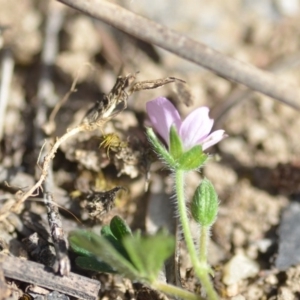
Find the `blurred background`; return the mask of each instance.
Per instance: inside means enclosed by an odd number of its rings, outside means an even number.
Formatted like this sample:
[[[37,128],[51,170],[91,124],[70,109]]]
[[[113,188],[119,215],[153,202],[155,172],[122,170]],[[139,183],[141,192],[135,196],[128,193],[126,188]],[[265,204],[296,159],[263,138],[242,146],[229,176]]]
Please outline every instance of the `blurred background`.
[[[195,108],[204,105],[209,107],[216,127],[225,129],[229,137],[209,152],[215,155],[202,172],[215,184],[221,201],[219,217],[213,229],[210,256],[211,265],[220,267],[220,276],[216,280],[225,298],[239,295],[245,299],[286,299],[282,291],[295,295],[300,289],[288,280],[290,272],[285,273],[285,281],[262,271],[271,271],[281,242],[278,236],[281,214],[291,201],[291,196],[300,192],[299,177],[299,137],[300,119],[297,111],[274,100],[235,84],[166,51],[139,40],[55,1],[26,0],[18,1],[0,0],[0,31],[1,63],[0,80],[0,194],[3,205],[12,199],[18,189],[31,187],[39,174],[36,164],[40,150],[46,138],[60,136],[68,129],[79,123],[86,112],[101,96],[111,90],[118,75],[138,72],[137,81],[157,79],[172,76],[185,80],[186,84],[169,84],[158,89],[137,92],[129,98],[128,109],[106,126],[103,132],[84,133],[62,145],[54,160],[53,167],[55,188],[54,193],[59,204],[71,211],[85,224],[97,226],[106,219],[91,222],[84,209],[86,204],[80,197],[91,189],[107,190],[118,185],[125,186],[128,192],[119,194],[114,211],[126,218],[132,228],[152,232],[164,225],[174,229],[172,221],[174,213],[169,201],[172,190],[172,178],[155,159],[150,169],[150,159],[146,151],[148,147],[144,132],[146,102],[160,96],[168,97],[176,106],[183,117]],[[273,72],[283,80],[298,85],[300,81],[299,63],[300,59],[300,0],[210,0],[164,0],[121,0],[114,3],[166,26],[239,60]],[[25,234],[8,220],[0,225],[0,237],[18,257]],[[228,263],[242,264],[232,259],[239,255],[246,259],[246,266],[252,266],[254,271],[242,278],[231,272]],[[49,132],[45,128],[53,109],[69,90],[75,78],[77,79],[76,91],[69,96],[55,116],[55,124]],[[14,216],[25,227],[26,213],[45,214],[44,205],[30,201],[25,204],[22,214]],[[199,173],[188,178],[191,185],[187,187],[187,197],[191,196],[200,179]],[[98,147],[108,134],[116,134],[116,143],[111,147]],[[188,262],[182,254],[181,275],[189,286]],[[78,226],[77,222],[68,214],[62,212],[67,231]],[[149,191],[145,193],[145,179],[152,172]],[[12,249],[12,239],[17,246]],[[121,148],[127,148],[126,156]],[[297,260],[286,265],[297,264]]]

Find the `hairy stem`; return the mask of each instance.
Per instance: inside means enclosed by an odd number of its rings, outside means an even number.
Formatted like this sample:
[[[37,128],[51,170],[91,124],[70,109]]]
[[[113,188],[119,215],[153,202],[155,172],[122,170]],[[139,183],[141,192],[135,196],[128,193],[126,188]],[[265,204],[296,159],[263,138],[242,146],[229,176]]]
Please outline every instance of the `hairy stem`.
[[[157,281],[151,284],[151,286],[152,288],[160,291],[169,295],[180,297],[181,299],[190,300],[203,300],[205,299],[188,291],[182,289],[178,287],[164,283],[164,282]]]
[[[184,194],[184,171],[180,170],[175,170],[175,181],[178,206],[179,215],[186,244],[191,260],[195,272],[206,292],[209,299],[213,300],[217,300],[218,296],[212,285],[212,284],[209,278],[209,268],[206,261],[206,253],[207,243],[204,243],[204,256],[201,258],[205,261],[199,261],[196,249],[193,240],[189,225],[189,222],[186,205]],[[203,234],[203,238],[207,239],[207,237]],[[202,245],[201,250],[202,253]]]

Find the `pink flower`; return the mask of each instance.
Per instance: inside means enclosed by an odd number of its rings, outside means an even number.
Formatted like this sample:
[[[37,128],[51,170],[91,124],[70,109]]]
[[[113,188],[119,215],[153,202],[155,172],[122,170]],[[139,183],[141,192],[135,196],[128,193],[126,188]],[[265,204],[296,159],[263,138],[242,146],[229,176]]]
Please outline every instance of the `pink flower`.
[[[226,137],[225,130],[217,130],[210,134],[214,121],[209,118],[209,108],[205,107],[199,107],[193,111],[182,121],[178,112],[172,103],[167,99],[163,97],[159,97],[151,101],[147,102],[146,107],[149,118],[155,131],[162,137],[165,142],[169,145],[169,134],[171,126],[175,126],[183,144],[184,150],[187,150],[199,144],[202,146],[202,151],[214,145]]]

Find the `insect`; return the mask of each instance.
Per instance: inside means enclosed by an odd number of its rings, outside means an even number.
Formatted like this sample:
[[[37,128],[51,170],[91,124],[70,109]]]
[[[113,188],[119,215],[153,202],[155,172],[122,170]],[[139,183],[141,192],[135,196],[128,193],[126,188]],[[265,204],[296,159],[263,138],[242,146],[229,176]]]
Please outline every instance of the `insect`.
[[[185,83],[185,81],[178,79],[174,77],[168,77],[163,79],[151,80],[135,82],[136,78],[136,74],[131,74],[131,73],[125,76],[118,76],[115,84],[111,90],[108,94],[103,94],[102,98],[98,100],[94,105],[87,113],[84,118],[82,122],[89,126],[93,129],[98,126],[102,125],[127,107],[127,101],[129,96],[134,93],[142,90],[153,89],[160,87],[169,83],[172,83],[177,81]],[[115,110],[120,103],[123,106],[119,110],[114,113]]]
[[[88,202],[87,203],[86,207],[85,207],[89,213],[89,216],[92,218],[101,217],[102,215],[111,211],[114,206],[114,199],[116,198],[116,194],[121,190],[126,190],[124,187],[118,186],[110,190],[103,192],[92,191],[88,194],[86,198]]]
[[[114,133],[109,133],[111,134],[103,135],[103,141],[100,143],[99,148],[103,146],[103,147],[107,149],[107,156],[109,159],[109,151],[111,150],[115,152],[122,148],[126,148],[128,145],[128,143],[121,140],[119,136],[118,135]]]

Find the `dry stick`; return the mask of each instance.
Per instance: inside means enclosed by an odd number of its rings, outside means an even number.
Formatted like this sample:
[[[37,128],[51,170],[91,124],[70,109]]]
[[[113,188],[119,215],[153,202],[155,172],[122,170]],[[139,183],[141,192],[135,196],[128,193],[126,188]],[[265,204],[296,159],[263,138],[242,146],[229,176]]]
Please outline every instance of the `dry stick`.
[[[4,49],[3,54],[2,60],[1,75],[0,96],[0,141],[2,140],[4,132],[4,123],[7,105],[9,94],[12,77],[14,66],[14,61],[11,49],[6,48],[8,49]]]
[[[277,78],[271,74],[261,70],[253,66],[239,61],[222,54],[203,44],[193,40],[175,31],[131,12],[123,8],[108,1],[98,0],[57,0],[85,13],[95,18],[103,21],[123,31],[149,43],[154,44],[179,56],[195,63],[214,72],[218,75],[245,85],[250,88],[274,98],[300,111],[300,106],[295,101],[300,101],[300,92],[299,88],[283,83],[282,80]]]
[[[69,131],[61,137],[57,139],[51,150],[45,157],[42,166],[42,173],[38,181],[24,194],[22,196],[12,208],[13,211],[17,211],[19,210],[19,206],[39,188],[47,176],[49,167],[49,165],[54,157],[57,150],[61,144],[72,136],[77,134],[82,131],[86,130],[86,125],[84,124],[80,124],[82,125],[77,126]]]
[[[40,148],[41,144],[44,139],[45,135],[42,129],[45,124],[47,120],[47,111],[49,106],[53,106],[56,99],[52,77],[53,77],[53,66],[56,60],[57,55],[58,51],[58,35],[62,25],[64,17],[64,10],[58,5],[54,5],[57,3],[50,2],[47,13],[47,17],[45,27],[45,36],[42,53],[41,60],[41,65],[40,78],[38,83],[37,98],[37,104],[36,115],[34,123],[35,127],[35,145]]]
[[[62,224],[57,205],[53,205],[53,196],[51,192],[44,192],[44,202],[47,208],[47,212],[51,238],[53,242],[55,248],[56,256],[56,260],[53,268],[56,273],[59,272],[60,275],[64,276],[68,276],[70,272],[70,261],[68,255],[68,243],[65,237],[64,231],[62,227]],[[48,175],[46,182],[49,177]]]
[[[3,258],[2,260],[0,256],[0,300],[4,300],[9,298],[10,294],[11,294],[9,289],[6,283],[3,270]]]
[[[48,135],[52,134],[54,132],[56,124],[55,125],[55,121],[54,121],[57,114],[61,107],[66,103],[69,98],[71,94],[77,91],[76,88],[77,83],[80,76],[81,70],[82,72],[83,67],[87,67],[86,66],[90,67],[92,66],[88,63],[86,63],[81,66],[76,74],[71,87],[70,89],[63,98],[59,101],[58,101],[50,114],[49,119],[46,124],[43,125],[43,128]]]
[[[114,117],[126,108],[128,96],[125,89],[129,89],[129,94],[141,90],[155,88],[175,81],[179,79],[169,77],[165,79],[154,80],[150,81],[145,81],[134,83],[136,78],[134,74],[129,74],[126,76],[119,76],[115,84],[109,94],[104,96],[96,102],[92,108],[87,113],[80,125],[77,126],[63,135],[62,137],[58,138],[48,154],[44,158],[42,166],[42,173],[38,182],[23,195],[12,208],[13,211],[18,211],[21,204],[30,196],[32,196],[34,191],[39,188],[46,178],[50,164],[59,146],[66,140],[72,136],[82,131],[92,131],[98,128],[102,128],[105,123]],[[123,108],[117,112],[113,112],[119,103],[123,103]],[[8,215],[9,211],[5,214],[0,216],[0,221]]]
[[[55,203],[53,198],[54,198],[52,193],[54,186],[52,163],[50,163],[48,171],[48,175],[44,182],[44,196],[43,194],[44,203],[47,209],[47,214],[50,230],[50,235],[54,245],[56,254],[56,259],[53,268],[56,273],[59,272],[60,275],[64,276],[68,276],[70,272],[70,261],[68,255],[68,242],[65,236],[60,216],[58,207]]]
[[[52,70],[58,51],[58,34],[61,28],[64,18],[63,9],[56,3],[51,2],[48,7],[48,11],[45,30],[45,37],[42,54],[42,63],[41,74],[39,82],[37,96],[38,100],[38,104],[35,122],[35,142],[38,147],[41,143],[41,140],[44,139],[45,135],[42,131],[42,126],[44,126],[47,118],[46,114],[48,106],[52,106],[54,101],[56,100],[54,96],[54,86],[52,80],[53,73]],[[45,205],[47,209],[47,213],[50,230],[50,235],[54,245],[56,254],[56,260],[54,266],[54,271],[59,273],[64,276],[69,274],[70,270],[70,262],[67,253],[67,243],[62,226],[58,208],[52,201],[53,197],[51,193],[53,190],[53,184],[52,164],[50,161],[48,171],[48,175],[44,183],[44,194],[43,196]],[[49,143],[41,149],[41,156],[45,156],[45,152],[49,152]],[[73,90],[73,85],[72,88],[67,95],[68,97]],[[52,126],[54,131],[55,126]]]
[[[55,130],[56,126],[54,119],[55,119],[56,115],[61,107],[64,105],[69,98],[72,93],[76,92],[76,87],[77,81],[79,77],[79,73],[78,73],[75,78],[70,89],[62,99],[63,100],[58,101],[54,108],[53,109],[49,117],[49,119],[43,126],[43,128],[46,134],[51,135],[52,135]]]
[[[217,107],[213,108],[210,115],[215,120],[214,125],[214,129],[222,128],[225,117],[233,107],[244,102],[249,99],[253,95],[254,91],[243,88],[237,88],[220,104]],[[300,53],[298,52],[283,58],[271,63],[271,65],[266,68],[269,71],[276,74],[288,69],[290,70],[299,66],[300,62]]]
[[[0,259],[2,263],[3,272],[5,277],[25,282],[44,287],[51,290],[55,290],[80,299],[93,300],[98,299],[98,294],[100,287],[100,282],[89,278],[72,273],[67,276],[61,277],[63,276],[55,275],[50,268],[48,268],[41,264],[26,260],[21,259],[17,257],[6,256],[0,253]]]
[[[62,143],[72,136],[82,131],[91,131],[97,128],[101,128],[103,125],[117,114],[121,112],[120,111],[113,114],[113,111],[119,103],[123,102],[126,106],[128,96],[124,90],[129,87],[131,83],[130,79],[135,79],[135,75],[130,74],[124,77],[118,77],[116,84],[108,95],[105,95],[95,103],[93,107],[89,110],[84,118],[80,124],[74,128],[68,131],[62,137],[58,138],[52,147],[50,151],[44,158],[41,169],[42,173],[39,179],[34,186],[30,188],[27,192],[20,197],[10,210],[17,212],[19,210],[20,206],[28,197],[32,196],[34,191],[41,187],[41,185],[47,177],[49,168],[51,162],[54,157],[57,150]],[[4,219],[10,212],[8,210],[6,213],[0,216],[0,221]],[[74,88],[72,84],[71,92]]]

